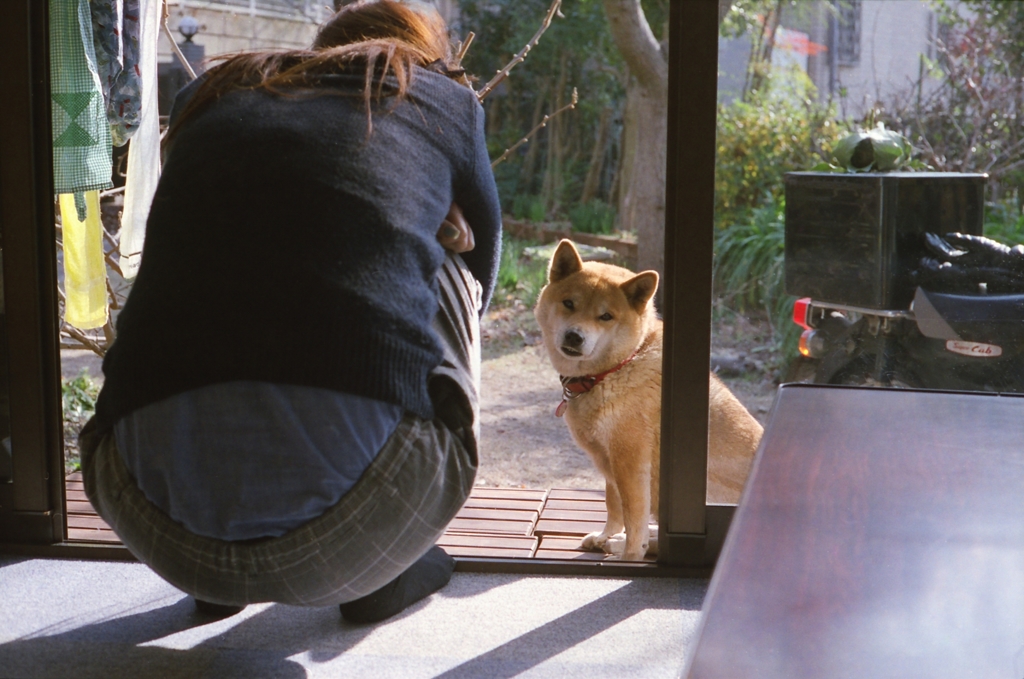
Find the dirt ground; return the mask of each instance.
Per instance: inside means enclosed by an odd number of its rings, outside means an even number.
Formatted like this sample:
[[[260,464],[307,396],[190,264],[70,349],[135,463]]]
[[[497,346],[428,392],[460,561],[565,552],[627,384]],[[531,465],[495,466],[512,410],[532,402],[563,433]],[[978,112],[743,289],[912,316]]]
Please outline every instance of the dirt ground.
[[[508,307],[490,310],[482,325],[484,340],[482,369],[481,446],[481,464],[477,484],[537,488],[577,487],[584,488],[603,488],[605,483],[586,455],[573,442],[563,420],[553,414],[562,394],[557,374],[548,362],[540,342],[540,334],[531,312],[518,302]],[[721,378],[757,419],[764,423],[777,386],[770,359],[757,357],[766,354],[764,331],[759,325],[740,316],[716,323],[713,364],[718,363]]]

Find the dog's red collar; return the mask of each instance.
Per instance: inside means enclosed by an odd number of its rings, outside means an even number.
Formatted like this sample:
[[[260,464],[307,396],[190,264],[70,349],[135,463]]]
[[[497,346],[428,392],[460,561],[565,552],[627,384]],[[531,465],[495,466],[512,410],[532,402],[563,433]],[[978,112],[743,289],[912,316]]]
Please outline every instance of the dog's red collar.
[[[607,376],[621,369],[635,358],[639,352],[639,349],[630,356],[613,368],[598,374],[572,377],[559,376],[563,389],[563,399],[556,408],[555,413],[556,417],[562,417],[570,400],[590,391]]]

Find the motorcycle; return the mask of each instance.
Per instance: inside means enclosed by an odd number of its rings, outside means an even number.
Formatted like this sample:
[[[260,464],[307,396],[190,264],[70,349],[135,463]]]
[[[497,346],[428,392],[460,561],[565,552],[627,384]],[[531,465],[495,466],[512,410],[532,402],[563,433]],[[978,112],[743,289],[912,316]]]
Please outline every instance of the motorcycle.
[[[912,306],[905,310],[872,310],[818,303],[808,298],[799,299],[794,306],[794,322],[804,329],[800,339],[800,355],[816,361],[814,383],[1024,393],[1024,295],[964,295],[934,292],[918,287]]]
[[[802,328],[800,351],[815,383],[999,392],[1024,392],[1024,246],[1008,247],[984,237],[985,173],[899,172],[822,173],[813,171],[786,173],[785,276],[787,293],[798,298],[792,320]]]

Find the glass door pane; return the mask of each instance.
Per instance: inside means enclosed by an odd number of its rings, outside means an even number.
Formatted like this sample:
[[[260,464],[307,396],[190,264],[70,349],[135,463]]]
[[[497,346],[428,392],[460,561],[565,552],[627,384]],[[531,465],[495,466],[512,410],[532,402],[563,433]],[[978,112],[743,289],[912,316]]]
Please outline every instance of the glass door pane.
[[[1024,101],[1019,84],[1020,53],[1013,36],[1020,21],[1010,4],[851,0],[753,3],[765,11],[748,12],[738,4],[726,15],[721,31],[716,216],[716,286],[713,365],[738,393],[749,394],[751,409],[763,418],[777,383],[784,381],[978,391],[1021,391],[1024,362],[1024,251],[1012,247],[1024,241],[1021,195],[1022,129],[1017,112]]]

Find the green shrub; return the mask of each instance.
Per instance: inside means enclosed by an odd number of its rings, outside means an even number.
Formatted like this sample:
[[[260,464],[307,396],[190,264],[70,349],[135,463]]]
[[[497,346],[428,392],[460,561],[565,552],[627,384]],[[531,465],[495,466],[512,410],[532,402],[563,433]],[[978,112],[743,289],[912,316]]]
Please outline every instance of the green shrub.
[[[62,378],[61,382],[63,421],[63,429],[65,449],[65,474],[80,469],[80,458],[77,440],[80,430],[94,413],[97,396],[100,390],[100,385],[86,372],[84,371],[72,379]]]
[[[748,102],[741,101],[720,105],[717,128],[716,187],[716,209],[721,224],[737,218],[742,211],[776,203],[784,194],[783,176],[786,172],[809,169],[821,161],[831,158],[832,145],[850,132],[848,124],[836,122],[835,106],[817,103],[813,86],[804,74],[788,73],[774,76],[770,87],[765,91],[751,94]]]
[[[984,235],[1009,245],[1024,243],[1024,215],[1020,212],[1016,200],[986,203],[985,214]]]
[[[569,210],[569,217],[574,231],[595,234],[611,234],[614,230],[616,212],[614,208],[600,200],[593,200],[585,204],[576,205]]]
[[[61,384],[63,413],[65,419],[71,419],[85,421],[93,414],[100,387],[91,377],[88,373],[84,371],[72,379],[62,378]]]

